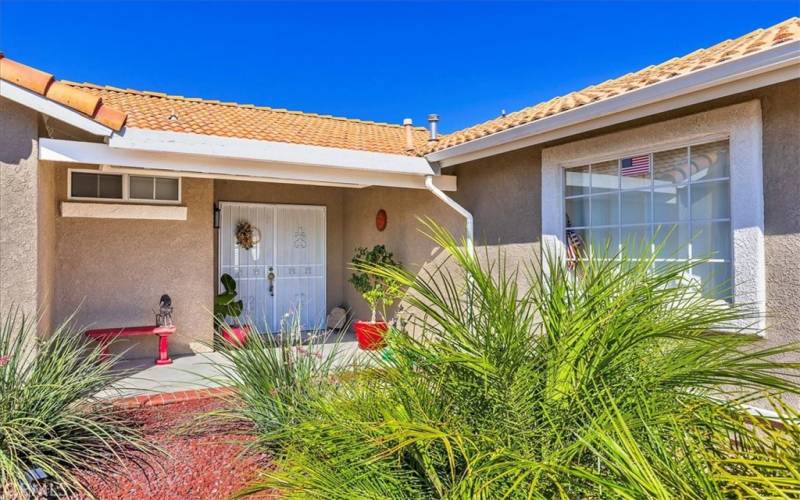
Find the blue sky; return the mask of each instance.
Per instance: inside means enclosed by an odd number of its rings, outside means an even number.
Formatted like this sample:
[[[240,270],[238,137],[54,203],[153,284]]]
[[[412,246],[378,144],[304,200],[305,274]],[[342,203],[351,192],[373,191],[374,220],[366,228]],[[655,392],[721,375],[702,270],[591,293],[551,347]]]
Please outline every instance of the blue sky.
[[[442,131],[455,130],[499,115],[502,109],[512,111],[715,43],[800,14],[797,0],[785,2],[517,2],[513,3],[401,2],[380,3],[152,2],[16,2],[0,0],[0,48],[7,56],[55,74],[59,78],[200,97],[398,123],[406,116],[423,125],[428,112],[440,113]]]

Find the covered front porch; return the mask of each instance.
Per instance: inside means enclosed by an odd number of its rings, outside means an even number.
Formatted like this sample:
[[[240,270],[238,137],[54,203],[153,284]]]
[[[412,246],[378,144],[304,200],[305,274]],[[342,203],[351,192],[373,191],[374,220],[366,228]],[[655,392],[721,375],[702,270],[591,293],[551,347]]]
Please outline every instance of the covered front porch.
[[[172,298],[176,333],[170,337],[170,355],[177,360],[182,356],[208,353],[214,344],[214,298],[221,290],[220,275],[231,274],[245,307],[241,317],[261,332],[277,331],[296,321],[301,330],[326,330],[326,314],[338,306],[348,311],[348,319],[368,319],[370,309],[348,282],[350,261],[356,248],[384,244],[404,266],[417,270],[436,255],[436,249],[418,230],[418,217],[430,217],[463,235],[466,219],[445,202],[456,187],[455,177],[438,175],[422,157],[348,151],[306,146],[266,148],[262,141],[226,140],[237,150],[204,149],[198,144],[181,151],[175,135],[147,137],[127,132],[128,141],[105,144],[41,138],[39,152],[45,175],[52,176],[51,194],[55,212],[53,257],[56,263],[53,284],[45,305],[51,312],[53,326],[70,317],[79,327],[106,328],[153,324],[160,296],[167,294]],[[155,337],[117,338],[111,349],[127,360],[151,360],[157,349]],[[151,178],[153,199],[140,200],[131,188]],[[121,199],[109,198],[101,186],[112,181],[121,183]],[[88,180],[97,184],[96,200],[87,192],[77,192],[75,186]],[[244,223],[250,226],[250,242],[237,238],[237,229]],[[159,197],[159,187],[177,186],[177,195]],[[385,228],[376,224],[376,216],[381,209],[386,216]]]
[[[116,363],[113,369],[118,379],[112,386],[98,395],[98,397],[119,400],[125,399],[133,403],[148,401],[157,401],[156,396],[168,398],[170,394],[182,394],[186,399],[204,396],[204,391],[213,394],[217,391],[224,391],[231,382],[223,376],[221,371],[230,366],[230,360],[219,352],[200,353],[175,356],[173,364],[162,366],[153,365],[151,358],[124,359]],[[352,332],[343,332],[339,334],[335,333],[315,342],[314,349],[324,357],[332,356],[337,366],[362,366],[373,362],[373,354],[359,349]]]

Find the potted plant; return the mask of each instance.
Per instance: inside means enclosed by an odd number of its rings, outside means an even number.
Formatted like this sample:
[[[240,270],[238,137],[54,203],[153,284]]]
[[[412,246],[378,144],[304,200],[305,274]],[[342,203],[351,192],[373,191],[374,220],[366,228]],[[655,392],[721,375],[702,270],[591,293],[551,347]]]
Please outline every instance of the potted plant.
[[[216,328],[222,338],[229,343],[236,346],[240,346],[244,344],[250,331],[249,326],[242,325],[239,318],[243,310],[243,301],[237,298],[236,282],[229,274],[225,273],[220,278],[224,291],[216,296],[214,307],[214,318]],[[228,318],[233,318],[234,324],[228,322]]]
[[[384,345],[384,335],[388,328],[385,318],[386,309],[390,307],[401,296],[399,284],[386,278],[374,275],[360,266],[369,265],[400,267],[399,263],[395,262],[392,253],[388,252],[384,245],[376,245],[371,250],[363,247],[357,249],[352,260],[355,271],[350,278],[349,281],[369,305],[371,310],[371,321],[354,321],[355,334],[361,349],[378,349]],[[377,316],[379,306],[384,320],[378,321]]]

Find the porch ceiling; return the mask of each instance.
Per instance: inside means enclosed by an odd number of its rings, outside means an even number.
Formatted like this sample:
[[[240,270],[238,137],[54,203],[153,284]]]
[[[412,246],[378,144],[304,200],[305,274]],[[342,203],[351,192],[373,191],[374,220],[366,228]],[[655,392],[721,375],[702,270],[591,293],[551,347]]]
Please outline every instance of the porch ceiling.
[[[181,134],[177,136],[140,137],[124,142],[121,138],[106,144],[43,138],[39,142],[39,159],[59,162],[102,165],[107,169],[140,172],[147,170],[188,177],[229,178],[241,180],[339,186],[356,188],[370,186],[380,186],[425,189],[425,176],[434,176],[434,183],[444,191],[456,191],[456,176],[438,175],[424,158],[399,155],[300,145],[231,139],[198,143],[181,136],[191,134]]]

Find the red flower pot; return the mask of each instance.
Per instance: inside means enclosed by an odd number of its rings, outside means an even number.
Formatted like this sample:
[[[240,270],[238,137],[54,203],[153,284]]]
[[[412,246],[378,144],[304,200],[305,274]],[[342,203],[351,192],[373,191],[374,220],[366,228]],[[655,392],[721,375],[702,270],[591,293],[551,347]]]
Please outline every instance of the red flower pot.
[[[227,327],[222,326],[220,333],[223,339],[235,347],[240,347],[246,343],[248,335],[250,334],[250,326],[232,326],[228,325]]]
[[[356,338],[361,349],[368,350],[374,350],[382,348],[384,344],[384,333],[388,330],[388,326],[386,322],[355,321],[354,326]]]

